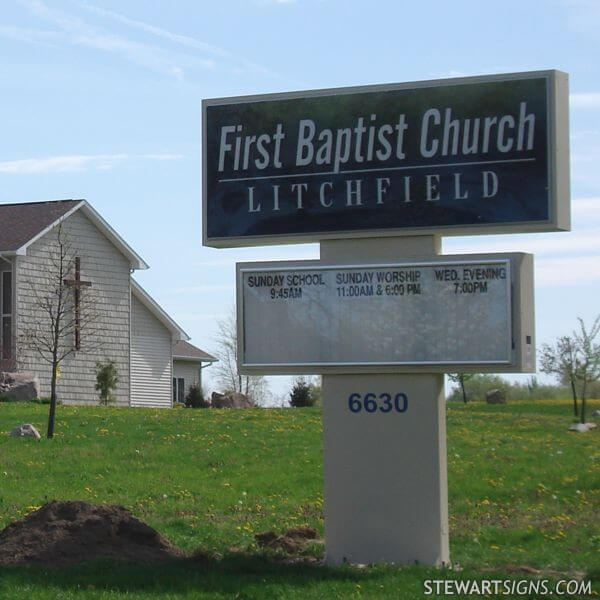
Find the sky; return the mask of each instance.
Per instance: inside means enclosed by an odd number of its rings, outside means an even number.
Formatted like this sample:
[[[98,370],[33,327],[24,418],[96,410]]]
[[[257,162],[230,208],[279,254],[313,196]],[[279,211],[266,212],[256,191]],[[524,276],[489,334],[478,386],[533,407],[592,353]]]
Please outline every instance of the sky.
[[[209,98],[539,70],[556,69],[569,73],[572,232],[444,238],[443,253],[523,251],[535,254],[536,337],[538,347],[574,330],[579,316],[589,323],[600,311],[600,111],[600,2],[594,0],[407,2],[399,0],[366,2],[334,0],[246,0],[217,2],[138,0],[3,0],[0,23],[0,204],[84,197],[152,268],[134,274],[137,280],[191,337],[192,343],[209,352],[216,351],[217,321],[227,316],[234,304],[235,261],[318,258],[318,244],[216,250],[201,246],[201,101]],[[289,380],[271,380],[275,401],[287,392]],[[209,368],[205,371],[208,390],[214,389]]]

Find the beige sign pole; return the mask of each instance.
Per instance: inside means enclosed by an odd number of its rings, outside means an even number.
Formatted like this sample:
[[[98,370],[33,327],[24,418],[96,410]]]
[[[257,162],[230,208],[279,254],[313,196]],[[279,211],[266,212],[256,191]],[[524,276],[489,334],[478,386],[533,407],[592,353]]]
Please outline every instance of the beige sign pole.
[[[323,413],[324,425],[326,561],[331,564],[388,562],[437,565],[449,563],[445,408],[443,374],[380,374],[323,375]],[[424,259],[439,254],[440,239],[433,236],[356,240],[321,241],[321,263],[328,264],[391,262],[413,258]]]

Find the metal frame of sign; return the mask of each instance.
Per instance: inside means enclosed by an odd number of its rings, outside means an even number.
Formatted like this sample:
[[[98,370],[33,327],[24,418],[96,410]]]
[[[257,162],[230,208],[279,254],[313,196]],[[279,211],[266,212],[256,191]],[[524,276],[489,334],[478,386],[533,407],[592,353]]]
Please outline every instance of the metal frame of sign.
[[[508,74],[447,79],[383,85],[353,87],[203,100],[202,111],[203,147],[202,151],[203,197],[203,245],[215,247],[235,247],[310,242],[332,239],[421,235],[465,235],[570,230],[569,177],[568,86],[568,74],[558,71],[550,70]],[[207,150],[209,142],[207,138],[207,110],[212,107],[254,103],[265,103],[282,100],[299,100],[323,97],[429,88],[531,79],[546,78],[547,118],[547,146],[548,218],[544,220],[416,226],[385,228],[370,228],[367,223],[364,229],[342,230],[321,230],[293,233],[284,230],[280,233],[261,235],[226,235],[211,236],[208,230],[208,204],[212,201],[208,192]],[[411,168],[422,168],[413,164]]]
[[[345,264],[324,264],[319,261],[301,261],[266,263],[237,263],[238,353],[240,369],[243,373],[254,374],[339,373],[361,373],[442,372],[456,371],[475,372],[519,372],[535,370],[535,365],[527,360],[527,348],[532,349],[534,324],[533,311],[533,263],[531,255],[514,253],[508,254],[460,255],[440,255],[438,259],[430,259],[393,263]],[[506,285],[508,322],[507,345],[508,360],[472,361],[459,362],[441,361],[428,361],[378,362],[365,360],[360,362],[347,362],[339,361],[291,363],[251,363],[246,360],[246,326],[243,278],[246,273],[271,273],[284,272],[398,268],[476,265],[506,263],[508,274]]]

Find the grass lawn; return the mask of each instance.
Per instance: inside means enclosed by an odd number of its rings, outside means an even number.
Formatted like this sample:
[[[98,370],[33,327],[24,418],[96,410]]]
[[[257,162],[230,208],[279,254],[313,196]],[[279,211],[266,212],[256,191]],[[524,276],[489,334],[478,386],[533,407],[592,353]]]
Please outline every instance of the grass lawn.
[[[582,434],[568,433],[570,401],[516,402],[506,406],[454,403],[448,406],[448,466],[451,556],[455,571],[413,567],[327,568],[307,563],[289,564],[265,555],[256,545],[253,534],[270,529],[282,533],[292,526],[307,525],[323,532],[322,453],[322,423],[319,409],[191,410],[157,410],[59,406],[55,439],[10,438],[10,428],[29,421],[44,433],[48,407],[34,404],[0,404],[0,529],[51,499],[79,499],[99,503],[122,504],[189,554],[200,549],[213,557],[204,561],[176,560],[157,567],[106,564],[58,569],[34,567],[0,568],[0,599],[109,598],[238,599],[423,598],[425,579],[535,579],[536,575],[554,580],[582,577],[593,582],[595,592],[600,594],[600,430]],[[314,544],[306,552],[310,556],[322,557],[323,547]]]

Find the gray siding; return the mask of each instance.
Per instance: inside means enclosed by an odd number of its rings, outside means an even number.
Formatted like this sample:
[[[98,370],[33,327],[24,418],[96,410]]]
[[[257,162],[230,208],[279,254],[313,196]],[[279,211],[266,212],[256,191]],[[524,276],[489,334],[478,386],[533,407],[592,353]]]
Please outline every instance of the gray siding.
[[[87,332],[83,329],[81,350],[72,354],[63,361],[58,386],[58,397],[63,403],[98,403],[98,394],[95,389],[95,366],[97,361],[113,360],[118,368],[119,383],[115,394],[118,405],[128,405],[130,392],[129,369],[130,364],[129,343],[130,319],[130,262],[115,247],[81,212],[77,211],[63,223],[66,239],[71,246],[71,255],[81,257],[81,280],[92,281],[92,287],[82,289],[82,307],[87,306],[98,315]],[[17,269],[17,309],[19,317],[19,366],[21,370],[34,372],[40,379],[42,396],[49,396],[51,367],[32,350],[22,336],[34,323],[47,321],[39,300],[50,285],[47,277],[52,271],[52,257],[58,257],[57,227],[27,248],[27,255],[19,258]]]
[[[170,331],[132,294],[131,303],[132,312],[131,339],[131,406],[164,407],[172,407],[172,339]]]

